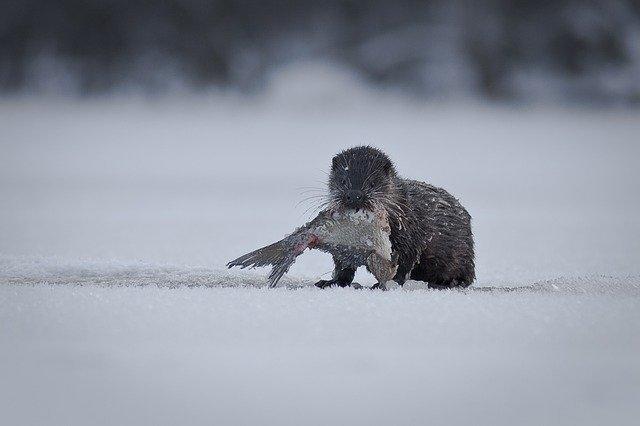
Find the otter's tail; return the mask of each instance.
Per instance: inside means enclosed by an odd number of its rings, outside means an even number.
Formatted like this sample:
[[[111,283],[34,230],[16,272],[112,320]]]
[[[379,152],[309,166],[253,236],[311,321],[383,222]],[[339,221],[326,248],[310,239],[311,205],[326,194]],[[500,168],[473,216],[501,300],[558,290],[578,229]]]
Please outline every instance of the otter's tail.
[[[238,266],[242,268],[272,265],[272,269],[269,275],[269,287],[275,287],[277,283],[281,278],[289,269],[294,262],[297,256],[291,246],[287,244],[285,239],[246,254],[226,264],[228,268]]]

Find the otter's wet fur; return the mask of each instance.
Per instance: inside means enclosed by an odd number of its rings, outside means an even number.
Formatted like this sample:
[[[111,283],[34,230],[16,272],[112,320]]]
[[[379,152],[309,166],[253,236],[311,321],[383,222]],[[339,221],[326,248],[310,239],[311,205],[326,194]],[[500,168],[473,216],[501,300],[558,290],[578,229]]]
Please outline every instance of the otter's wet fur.
[[[401,285],[408,279],[423,281],[433,288],[468,287],[475,279],[474,247],[470,215],[460,202],[445,190],[423,182],[401,178],[397,173],[394,165],[386,154],[374,147],[362,146],[344,150],[333,158],[328,183],[328,205],[349,208],[374,210],[381,206],[387,211],[391,230],[390,238],[394,257],[397,256],[398,268],[394,281]],[[335,269],[331,280],[322,280],[316,284],[320,287],[331,285],[347,286],[352,283],[356,269],[343,264],[334,256]]]

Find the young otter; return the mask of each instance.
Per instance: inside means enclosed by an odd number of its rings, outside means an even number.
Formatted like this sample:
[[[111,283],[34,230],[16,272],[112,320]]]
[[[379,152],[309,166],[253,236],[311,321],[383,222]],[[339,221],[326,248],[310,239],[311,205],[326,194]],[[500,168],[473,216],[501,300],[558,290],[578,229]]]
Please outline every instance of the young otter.
[[[423,281],[433,288],[467,287],[475,280],[473,236],[471,230],[471,217],[459,201],[443,189],[418,181],[403,179],[397,175],[393,164],[386,154],[375,148],[364,146],[345,150],[333,158],[328,185],[329,193],[329,205],[355,209],[366,209],[373,210],[380,205],[387,211],[391,228],[390,238],[394,255],[397,259],[398,267],[394,281],[401,285],[408,279]],[[333,285],[348,286],[352,283],[356,269],[343,264],[334,256],[335,267],[332,279],[319,281],[316,285],[321,288]]]

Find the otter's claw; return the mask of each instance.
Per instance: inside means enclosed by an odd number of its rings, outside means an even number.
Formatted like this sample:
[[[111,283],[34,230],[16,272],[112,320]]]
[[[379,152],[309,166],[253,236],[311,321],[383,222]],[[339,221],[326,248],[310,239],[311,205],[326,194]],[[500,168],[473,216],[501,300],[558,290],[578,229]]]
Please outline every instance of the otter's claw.
[[[374,284],[370,289],[375,290],[375,289],[379,289],[383,291],[387,291],[386,284],[377,282],[379,283]]]

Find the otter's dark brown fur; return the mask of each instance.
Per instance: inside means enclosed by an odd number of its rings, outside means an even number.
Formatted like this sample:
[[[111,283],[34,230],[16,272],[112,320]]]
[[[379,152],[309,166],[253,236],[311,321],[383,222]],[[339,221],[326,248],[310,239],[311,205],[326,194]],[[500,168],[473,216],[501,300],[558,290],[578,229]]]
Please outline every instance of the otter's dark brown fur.
[[[388,212],[391,229],[390,238],[394,255],[398,261],[398,270],[394,280],[401,285],[408,279],[424,281],[433,288],[467,287],[475,280],[474,247],[470,215],[457,199],[443,189],[419,181],[403,179],[397,175],[393,164],[386,154],[375,148],[364,146],[345,150],[333,157],[329,183],[329,203],[350,208],[363,208],[373,210],[373,205],[382,205]],[[354,279],[355,269],[340,264],[339,260],[334,258],[335,268],[332,280],[321,280],[315,285],[322,287],[332,285],[349,286]]]

